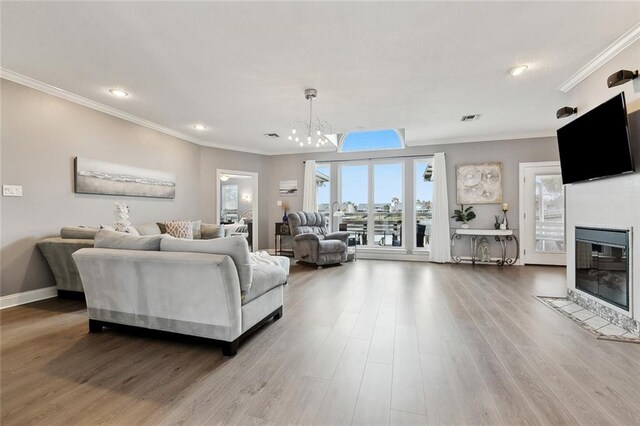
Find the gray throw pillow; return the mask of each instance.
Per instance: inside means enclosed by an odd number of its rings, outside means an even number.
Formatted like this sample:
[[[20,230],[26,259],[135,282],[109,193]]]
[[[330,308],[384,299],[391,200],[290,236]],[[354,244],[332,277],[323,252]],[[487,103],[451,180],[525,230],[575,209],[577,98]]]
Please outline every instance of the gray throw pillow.
[[[154,235],[159,235],[162,233],[157,223],[147,223],[149,224],[136,225],[135,227],[141,236]]]
[[[202,223],[201,228],[201,239],[206,240],[218,238],[221,238],[225,236],[225,232],[224,227],[218,225]]]
[[[160,251],[160,244],[163,237],[162,235],[147,236],[133,236],[129,234],[118,232],[105,230],[101,230],[95,235],[94,248],[122,249],[127,250]]]
[[[89,227],[85,226],[66,226],[61,229],[60,233],[61,239],[93,239],[98,231],[98,228]]]

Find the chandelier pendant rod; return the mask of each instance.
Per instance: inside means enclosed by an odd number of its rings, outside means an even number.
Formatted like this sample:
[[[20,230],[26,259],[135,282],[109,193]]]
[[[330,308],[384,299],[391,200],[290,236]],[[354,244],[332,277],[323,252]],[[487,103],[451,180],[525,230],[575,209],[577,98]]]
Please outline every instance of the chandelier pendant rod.
[[[308,132],[308,143],[310,143],[311,134],[312,126],[312,115],[313,101],[313,97],[310,97],[309,102],[310,100],[310,114]]]

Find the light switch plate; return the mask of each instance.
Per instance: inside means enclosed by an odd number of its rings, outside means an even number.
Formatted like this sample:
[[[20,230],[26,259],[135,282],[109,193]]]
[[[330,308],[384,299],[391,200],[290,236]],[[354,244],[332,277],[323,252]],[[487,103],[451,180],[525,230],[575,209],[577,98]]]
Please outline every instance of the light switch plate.
[[[22,186],[20,185],[3,185],[3,196],[10,197],[22,197]]]

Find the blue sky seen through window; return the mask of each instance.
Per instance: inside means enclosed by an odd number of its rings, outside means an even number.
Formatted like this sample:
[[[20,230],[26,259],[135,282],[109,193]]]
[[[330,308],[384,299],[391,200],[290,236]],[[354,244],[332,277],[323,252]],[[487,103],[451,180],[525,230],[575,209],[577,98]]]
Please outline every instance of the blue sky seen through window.
[[[423,177],[425,169],[426,169],[429,163],[427,160],[423,162],[417,162],[415,172],[415,182],[414,182],[416,193],[416,200],[432,200],[433,187],[432,182],[425,182]]]
[[[324,183],[324,185],[316,187],[316,193],[318,207],[322,204],[330,204],[330,179],[329,182]],[[318,172],[330,178],[330,167],[327,165],[320,165],[316,167],[317,174]]]
[[[349,132],[345,137],[340,148],[340,152],[347,152],[366,151],[386,149],[399,149],[403,148],[403,143],[397,131],[390,129],[385,130],[371,131],[363,131]]]

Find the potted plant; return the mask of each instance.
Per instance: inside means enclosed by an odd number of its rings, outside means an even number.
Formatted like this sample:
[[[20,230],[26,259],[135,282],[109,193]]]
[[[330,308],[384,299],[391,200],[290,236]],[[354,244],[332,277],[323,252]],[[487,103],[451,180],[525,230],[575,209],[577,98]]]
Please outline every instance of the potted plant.
[[[457,222],[462,222],[461,228],[469,228],[468,222],[477,217],[473,209],[473,205],[466,208],[461,204],[459,209],[454,210],[454,214],[451,217]]]

